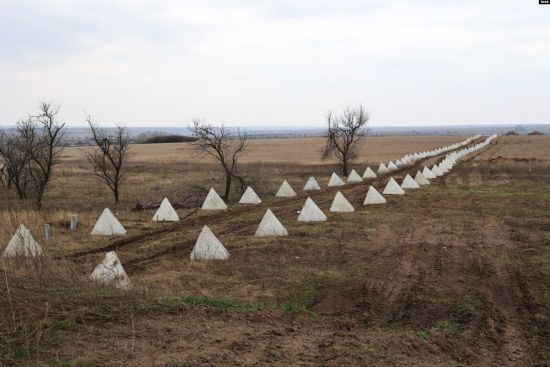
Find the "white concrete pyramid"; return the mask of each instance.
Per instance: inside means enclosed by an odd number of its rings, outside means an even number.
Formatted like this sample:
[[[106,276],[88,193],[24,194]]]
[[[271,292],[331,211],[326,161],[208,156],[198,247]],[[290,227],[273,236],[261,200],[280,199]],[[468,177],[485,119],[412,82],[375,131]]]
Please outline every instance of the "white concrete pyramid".
[[[408,173],[401,184],[401,188],[406,189],[416,189],[420,188],[420,186]]]
[[[226,204],[212,187],[204,201],[202,206],[201,209],[206,210],[223,210],[227,209],[227,205]]]
[[[223,245],[212,232],[209,227],[205,225],[202,230],[190,255],[191,260],[195,261],[200,260],[227,260],[229,257],[229,253]]]
[[[17,256],[32,257],[41,256],[43,253],[42,247],[35,241],[30,231],[21,223],[12,237],[7,246],[3,252],[3,257],[19,257]]]
[[[435,179],[437,176],[433,174],[433,173],[428,167],[424,167],[423,171],[422,172],[424,176],[428,179]]]
[[[338,191],[335,196],[331,205],[330,210],[332,212],[354,212],[354,208],[340,191]]]
[[[414,180],[421,186],[428,185],[430,184],[429,180],[419,171],[418,170]]]
[[[103,235],[107,236],[114,235],[121,235],[126,234],[127,231],[125,229],[118,220],[108,208],[105,208],[101,215],[97,221],[91,233],[93,235]]]
[[[286,180],[284,180],[284,181],[278,190],[275,196],[278,197],[293,197],[297,196],[296,192],[295,192]]]
[[[312,177],[314,176],[310,177],[304,186],[303,190],[306,191],[322,190],[320,186],[314,177]]]
[[[443,175],[444,174],[435,163],[431,169],[431,172],[436,176],[438,177]]]
[[[386,203],[386,199],[372,186],[370,186],[364,201],[363,205],[369,205],[382,204]]]
[[[298,221],[307,221],[305,222],[314,221],[326,221],[327,217],[315,203],[312,199],[308,197],[298,217]]]
[[[449,170],[443,163],[444,162],[440,162],[438,166],[439,170],[444,174],[450,171]]]
[[[378,175],[382,174],[386,174],[390,172],[388,168],[382,163],[381,163],[378,168],[377,173]]]
[[[346,184],[345,183],[335,172],[333,172],[328,183],[328,187],[342,186]]]
[[[270,209],[267,209],[254,236],[266,237],[267,236],[288,236],[288,232],[287,230],[273,213]]]
[[[382,193],[385,195],[403,195],[406,193],[405,192],[397,182],[391,177]]]
[[[129,278],[122,265],[118,257],[114,251],[111,251],[106,253],[102,261],[94,270],[90,276],[91,280],[113,287],[123,289],[131,289],[131,284]]]
[[[179,221],[179,217],[177,213],[171,204],[169,200],[165,197],[161,203],[161,204],[157,211],[153,217],[153,221],[157,222],[174,221]]]
[[[355,183],[362,182],[363,180],[359,174],[357,173],[355,169],[353,169],[349,175],[347,179],[347,182],[350,183]]]
[[[364,180],[365,179],[376,178],[377,176],[375,172],[369,167],[367,167],[363,175]]]
[[[262,203],[261,199],[259,197],[251,187],[249,185],[245,191],[239,201],[240,204],[258,204]]]
[[[394,171],[399,169],[398,168],[393,162],[394,161],[390,161],[387,167],[390,171]]]

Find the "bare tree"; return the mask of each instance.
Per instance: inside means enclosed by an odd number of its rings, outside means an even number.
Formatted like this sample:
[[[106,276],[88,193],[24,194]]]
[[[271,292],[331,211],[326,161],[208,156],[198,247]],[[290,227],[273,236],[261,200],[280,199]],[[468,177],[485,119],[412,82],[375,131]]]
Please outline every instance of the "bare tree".
[[[12,185],[12,182],[11,173],[6,163],[1,163],[0,166],[0,186],[2,186],[2,188],[6,190],[10,190]]]
[[[245,179],[239,173],[238,161],[241,154],[245,151],[247,143],[247,136],[241,133],[239,129],[236,129],[236,134],[232,134],[230,129],[224,126],[216,127],[201,120],[195,119],[189,128],[197,140],[191,143],[196,154],[201,155],[210,156],[216,159],[222,167],[225,179],[225,191],[223,197],[226,202],[229,200],[229,196],[231,191],[232,181],[236,180],[243,184]]]
[[[35,143],[35,125],[31,118],[19,121],[14,129],[0,132],[0,156],[3,161],[3,182],[7,180],[6,185],[7,189],[13,184],[20,200],[22,200],[28,197],[31,180],[29,169],[29,164],[31,160],[33,147]]]
[[[361,105],[354,107],[347,107],[340,116],[336,116],[330,111],[327,116],[328,130],[326,144],[322,154],[322,159],[327,159],[334,155],[338,158],[342,171],[343,176],[348,176],[349,172],[349,166],[352,160],[357,157],[357,147],[362,135],[361,129],[368,123],[370,117],[363,106]]]
[[[92,132],[92,137],[97,149],[93,149],[87,153],[88,162],[90,163],[92,172],[106,183],[113,193],[116,206],[120,203],[120,190],[125,178],[125,171],[130,145],[130,140],[127,128],[124,126],[118,125],[115,129],[113,137],[109,137],[105,130],[94,123],[89,115],[86,115],[86,120]]]
[[[64,134],[65,123],[59,121],[57,118],[59,111],[59,106],[55,106],[50,102],[41,102],[39,108],[41,113],[33,118],[33,122],[29,128],[35,130],[35,139],[30,152],[29,172],[34,186],[35,203],[38,209],[41,209],[43,197],[51,180],[54,167],[58,162],[58,159],[63,150],[62,141]]]

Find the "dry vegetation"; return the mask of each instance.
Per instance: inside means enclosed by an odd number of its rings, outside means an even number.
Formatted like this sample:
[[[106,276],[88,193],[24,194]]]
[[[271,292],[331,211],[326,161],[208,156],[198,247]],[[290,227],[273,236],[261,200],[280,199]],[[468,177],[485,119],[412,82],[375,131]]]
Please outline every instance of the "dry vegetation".
[[[255,365],[302,365],[529,366],[550,364],[549,332],[550,284],[550,139],[542,136],[503,137],[430,187],[390,200],[386,206],[361,208],[368,184],[349,186],[342,190],[358,211],[353,214],[330,214],[328,224],[298,224],[295,216],[302,200],[265,198],[266,203],[255,209],[234,204],[227,213],[197,214],[191,209],[178,209],[182,224],[152,224],[153,211],[130,212],[135,202],[152,202],[195,185],[221,187],[219,172],[209,160],[193,160],[185,144],[134,146],[128,183],[118,215],[130,233],[118,240],[90,237],[88,233],[102,207],[110,205],[111,197],[85,170],[83,153],[77,149],[67,149],[42,213],[20,207],[12,197],[2,197],[0,240],[2,248],[20,222],[27,224],[50,255],[40,261],[4,262],[0,278],[0,363],[63,366],[128,365],[138,366]],[[298,190],[312,173],[324,187],[336,163],[319,161],[322,139],[274,140],[253,141],[243,161],[249,174],[261,178],[260,192],[272,194],[284,177]],[[402,154],[458,141],[463,137],[371,137],[360,153],[358,168],[397,158]],[[95,287],[85,279],[110,243],[116,249],[136,288],[131,293]],[[232,253],[229,261],[221,263],[191,263],[188,255],[203,223],[208,224]],[[252,236],[264,210],[270,206],[290,232],[289,238],[259,239]],[[335,189],[312,194],[321,208],[327,212]],[[74,233],[67,228],[71,212],[78,211],[81,227]],[[46,243],[41,236],[41,224],[52,223],[54,239]],[[386,180],[373,180],[373,185],[381,189]]]

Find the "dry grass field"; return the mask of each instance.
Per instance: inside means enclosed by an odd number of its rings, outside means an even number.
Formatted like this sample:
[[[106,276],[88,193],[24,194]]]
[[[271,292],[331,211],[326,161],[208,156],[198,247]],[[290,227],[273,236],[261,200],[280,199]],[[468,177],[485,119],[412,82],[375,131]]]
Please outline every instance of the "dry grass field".
[[[243,162],[243,170],[253,179],[265,203],[254,207],[233,204],[226,212],[202,213],[189,208],[177,210],[184,220],[176,224],[151,223],[154,210],[132,211],[136,203],[156,202],[166,195],[175,200],[194,185],[220,189],[221,177],[213,161],[193,158],[186,144],[134,146],[121,207],[115,211],[130,233],[118,238],[99,238],[88,235],[100,211],[113,201],[108,193],[87,171],[82,151],[73,147],[65,151],[43,211],[39,213],[14,199],[12,194],[0,193],[0,250],[5,246],[19,222],[28,226],[48,254],[40,260],[4,261],[0,273],[0,365],[96,366],[436,366],[548,366],[550,360],[550,138],[543,136],[498,137],[489,147],[462,160],[451,173],[401,197],[389,197],[386,206],[362,207],[369,183],[382,191],[387,177],[340,188],[357,212],[337,215],[328,211],[336,189],[324,189],[311,195],[330,219],[325,223],[300,223],[295,219],[306,195],[300,190],[309,175],[315,175],[324,188],[336,162],[319,160],[322,139],[253,140]],[[458,136],[388,137],[367,138],[355,167],[361,171],[412,152],[464,140]],[[94,286],[86,279],[106,251],[115,248],[134,285],[132,292]],[[188,256],[203,224],[208,224],[232,255],[227,262],[191,262]],[[269,206],[289,231],[289,237],[256,239],[253,235],[264,211]],[[273,194],[284,178],[301,194],[297,199],[274,199]],[[47,222],[53,227],[53,239],[47,243],[42,236],[42,225]],[[70,213],[79,212],[79,230],[68,230]],[[435,158],[394,173],[398,180]]]

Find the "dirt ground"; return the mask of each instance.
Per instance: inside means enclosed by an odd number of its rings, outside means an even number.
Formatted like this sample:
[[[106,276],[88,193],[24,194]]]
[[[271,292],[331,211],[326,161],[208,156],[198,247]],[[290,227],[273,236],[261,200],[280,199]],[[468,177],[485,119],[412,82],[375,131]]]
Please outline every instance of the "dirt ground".
[[[550,172],[548,139],[510,137],[500,138],[488,148],[460,163],[448,176],[434,180],[430,186],[388,200],[387,205],[367,207],[360,206],[370,183],[382,189],[387,179],[381,179],[340,189],[357,210],[351,214],[328,214],[328,223],[297,223],[296,214],[304,199],[268,200],[258,208],[232,206],[225,214],[191,215],[180,224],[154,227],[145,221],[125,238],[51,250],[58,258],[38,264],[4,264],[1,281],[0,306],[18,322],[16,329],[0,329],[0,361],[7,365],[97,366],[476,366],[546,366],[550,364]],[[116,249],[136,288],[128,293],[94,287],[84,279],[108,248]],[[208,223],[232,255],[228,262],[192,263],[188,256],[203,223]],[[252,236],[264,210],[269,206],[289,230],[290,237],[258,239]],[[326,214],[336,190],[326,189],[312,196]],[[399,178],[414,169],[407,169],[394,175]],[[11,325],[7,316],[0,325]]]

